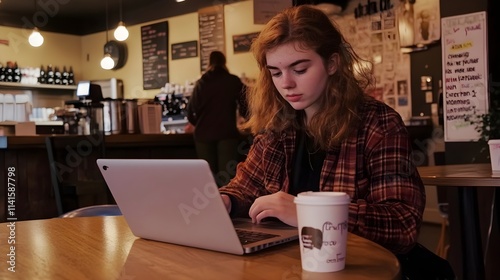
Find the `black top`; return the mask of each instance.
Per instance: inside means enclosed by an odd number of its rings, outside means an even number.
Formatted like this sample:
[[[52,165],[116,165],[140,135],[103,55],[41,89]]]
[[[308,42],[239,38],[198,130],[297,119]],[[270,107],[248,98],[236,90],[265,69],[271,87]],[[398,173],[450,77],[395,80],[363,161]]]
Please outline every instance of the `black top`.
[[[297,132],[297,148],[295,152],[293,168],[291,176],[292,176],[289,193],[295,196],[300,192],[311,191],[319,191],[320,176],[323,163],[326,156],[326,152],[318,148],[314,148],[313,141],[305,132]]]

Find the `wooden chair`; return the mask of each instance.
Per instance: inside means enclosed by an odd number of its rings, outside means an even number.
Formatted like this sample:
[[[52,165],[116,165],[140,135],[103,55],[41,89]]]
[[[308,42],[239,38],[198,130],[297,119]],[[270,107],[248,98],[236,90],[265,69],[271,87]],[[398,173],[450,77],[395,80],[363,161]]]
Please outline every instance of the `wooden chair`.
[[[105,153],[104,137],[101,135],[64,135],[59,136],[50,136],[45,139],[46,146],[50,168],[51,178],[58,216],[72,210],[87,206],[114,203],[112,196],[103,178],[99,171],[96,160],[104,157]]]

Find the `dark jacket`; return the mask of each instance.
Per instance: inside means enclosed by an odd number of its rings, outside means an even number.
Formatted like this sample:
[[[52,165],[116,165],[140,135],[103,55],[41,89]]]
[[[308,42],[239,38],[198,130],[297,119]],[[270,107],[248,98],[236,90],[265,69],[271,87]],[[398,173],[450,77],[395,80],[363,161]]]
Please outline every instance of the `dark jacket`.
[[[245,97],[245,87],[238,77],[231,74],[223,68],[215,68],[214,70],[206,72],[197,82],[187,107],[188,118],[189,122],[195,126],[194,136],[196,141],[204,142],[235,138],[239,138],[239,132],[236,125],[236,114],[239,103],[239,108],[243,116],[246,114]]]

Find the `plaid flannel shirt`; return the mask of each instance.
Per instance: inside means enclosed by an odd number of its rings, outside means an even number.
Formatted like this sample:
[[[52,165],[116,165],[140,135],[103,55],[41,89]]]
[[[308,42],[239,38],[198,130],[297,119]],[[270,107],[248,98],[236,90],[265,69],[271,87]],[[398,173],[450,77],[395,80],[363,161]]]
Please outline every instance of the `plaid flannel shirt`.
[[[360,127],[337,147],[328,151],[320,174],[320,191],[335,191],[346,192],[351,198],[349,209],[349,231],[373,241],[397,254],[407,252],[416,243],[425,204],[425,194],[424,187],[417,170],[412,161],[412,151],[410,139],[405,126],[398,113],[388,106],[378,101],[370,100],[360,106],[359,114],[361,118]],[[221,193],[229,195],[233,203],[231,215],[236,216],[248,215],[248,210],[255,199],[260,196],[267,195],[280,191],[288,192],[296,143],[296,132],[291,129],[279,135],[265,132],[256,136],[245,161],[238,165],[236,175],[230,183],[220,189]]]

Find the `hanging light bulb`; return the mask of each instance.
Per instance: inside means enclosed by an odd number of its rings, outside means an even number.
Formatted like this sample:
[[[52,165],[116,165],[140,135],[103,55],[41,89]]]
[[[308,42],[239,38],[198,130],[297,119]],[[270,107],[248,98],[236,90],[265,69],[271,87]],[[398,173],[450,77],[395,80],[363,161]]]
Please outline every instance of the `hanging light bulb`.
[[[118,26],[114,32],[114,36],[116,40],[120,41],[124,41],[128,38],[129,34],[129,32],[125,26],[125,25],[122,18],[122,0],[120,0],[120,7],[119,5],[120,13],[120,21],[118,25]]]
[[[42,45],[44,41],[44,39],[42,35],[40,33],[37,27],[35,26],[31,34],[28,39],[30,45],[34,47],[38,47]],[[37,11],[37,5],[36,0],[34,0],[34,6],[35,14]],[[1,0],[0,1],[1,3]]]
[[[38,47],[42,45],[44,41],[44,39],[43,37],[38,30],[39,29],[35,27],[33,30],[32,34],[30,35],[28,39],[31,46],[36,47]]]
[[[120,21],[118,25],[118,26],[114,32],[114,36],[116,40],[120,41],[124,41],[128,38],[129,34],[129,32],[122,21]]]
[[[106,70],[114,69],[113,68],[115,64],[114,61],[109,53],[106,53],[100,63],[101,67]]]
[[[104,70],[109,70],[113,69],[114,65],[115,65],[114,61],[111,56],[110,53],[106,47],[106,46],[105,44],[104,49],[104,56],[101,61],[100,64],[101,68],[106,69]],[[105,32],[106,38],[106,44],[108,43],[109,42],[108,37],[108,0],[106,0],[106,28]]]

